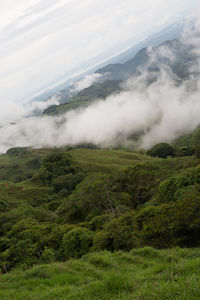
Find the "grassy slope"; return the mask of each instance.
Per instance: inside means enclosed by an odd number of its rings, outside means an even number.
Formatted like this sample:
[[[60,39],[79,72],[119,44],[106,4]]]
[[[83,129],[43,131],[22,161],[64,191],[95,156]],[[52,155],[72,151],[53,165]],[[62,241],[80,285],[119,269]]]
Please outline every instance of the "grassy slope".
[[[86,256],[79,260],[73,260],[63,263],[36,266],[24,272],[17,270],[5,275],[0,275],[0,299],[26,300],[53,299],[100,299],[113,300],[122,299],[126,300],[139,299],[200,299],[199,276],[200,258],[200,249],[183,250],[179,249],[163,250],[141,249],[126,253],[121,252],[112,254],[105,252]],[[82,149],[74,149],[69,152],[76,163],[92,174],[97,172],[106,173],[128,166],[134,166],[139,163],[149,162],[156,166],[160,178],[165,178],[186,168],[197,165],[200,161],[193,157],[187,157],[162,159],[154,158],[126,150],[104,150]],[[0,204],[6,205],[9,210],[9,201],[12,208],[17,207],[37,206],[41,204],[43,198],[51,192],[51,188],[38,186],[31,181],[20,182],[15,185],[9,184],[4,181],[0,185]],[[33,150],[26,157],[11,157],[7,155],[0,156],[0,166],[5,166],[2,170],[9,170],[7,177],[14,175],[10,166],[14,163],[22,167],[26,176],[29,169],[27,163],[36,157],[41,159],[52,150],[47,149],[42,150]],[[1,176],[5,173],[0,173],[0,181],[3,181]]]
[[[133,250],[129,253],[117,252],[112,254],[108,252],[92,253],[78,260],[72,260],[62,263],[57,263],[45,265],[38,265],[26,271],[15,270],[8,274],[4,275],[0,275],[0,300],[22,300],[58,300],[73,300],[77,299],[86,300],[93,300],[97,299],[114,300],[121,299],[126,300],[141,299],[154,299],[159,300],[168,299],[193,300],[200,299],[200,249],[186,249],[156,250],[147,248]]]
[[[48,154],[51,150],[49,149],[38,149],[33,150],[30,150],[27,154],[23,155],[15,156],[7,155],[9,154],[0,155],[0,181],[4,181],[19,182],[31,177],[32,177],[33,173],[39,169],[41,162],[44,156]]]
[[[75,149],[71,151],[70,152],[70,153],[75,161],[82,167],[85,169],[89,172],[98,172],[109,173],[113,171],[122,167],[132,166],[138,164],[136,163],[140,163],[153,160],[151,157],[139,154],[132,151],[120,150],[106,150],[86,149]]]
[[[81,91],[75,96],[69,99],[67,103],[62,104],[58,105],[54,105],[47,108],[44,112],[45,115],[54,115],[61,114],[73,109],[86,107],[92,103],[94,101],[98,99],[104,99],[111,94],[119,91],[120,89],[120,81],[114,80],[108,80],[108,81],[101,83],[95,84]]]
[[[155,158],[137,153],[133,151],[129,150],[123,150],[83,149],[79,148],[77,149],[72,149],[69,153],[72,157],[76,164],[83,168],[87,171],[91,173],[101,172],[105,173],[109,173],[116,170],[121,168],[130,166],[134,166],[139,163],[150,162],[161,169],[178,171],[179,170],[195,166],[200,162],[193,156],[183,157],[163,159]],[[4,155],[0,155],[0,181],[13,181],[19,182],[25,179],[30,175],[32,176],[39,167],[39,165],[44,157],[54,149],[33,149],[26,155],[17,157],[15,156]],[[16,180],[20,173],[22,180]],[[38,166],[38,168],[35,163],[35,159]]]
[[[199,160],[192,156],[188,157],[183,157],[163,159],[155,158],[130,151],[126,150],[105,150],[83,149],[75,149],[69,152],[72,156],[72,157],[78,164],[89,172],[98,172],[109,173],[116,170],[121,168],[130,166],[134,166],[139,163],[151,162],[154,165],[162,172],[167,174],[169,176],[175,172],[177,172],[182,169],[189,168],[195,166],[199,163]]]

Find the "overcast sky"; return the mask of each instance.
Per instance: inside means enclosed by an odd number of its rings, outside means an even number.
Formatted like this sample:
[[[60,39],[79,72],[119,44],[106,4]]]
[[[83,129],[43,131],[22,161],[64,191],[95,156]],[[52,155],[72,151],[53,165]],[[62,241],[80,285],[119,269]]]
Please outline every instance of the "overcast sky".
[[[199,6],[199,0],[102,0],[0,0],[0,102],[1,106],[6,101],[21,101],[62,79],[79,71],[83,71],[83,64],[87,65],[87,61],[96,57],[96,62],[105,59],[129,46],[147,36],[182,18],[195,14]]]

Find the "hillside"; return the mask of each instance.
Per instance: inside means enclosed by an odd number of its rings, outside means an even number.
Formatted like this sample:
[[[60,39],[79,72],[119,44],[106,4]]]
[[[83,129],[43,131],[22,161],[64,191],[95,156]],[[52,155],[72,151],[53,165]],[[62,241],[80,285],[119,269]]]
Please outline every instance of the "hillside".
[[[66,299],[73,300],[79,299],[84,300],[92,300],[99,299],[112,300],[122,299],[126,300],[139,299],[155,299],[159,300],[168,299],[200,299],[199,279],[200,273],[200,249],[174,249],[161,251],[150,248],[144,248],[142,249],[132,250],[130,253],[120,252],[111,253],[106,251],[98,253],[92,253],[78,260],[70,260],[69,262],[35,266],[29,270],[16,270],[6,275],[0,275],[0,298],[3,300],[20,299],[29,300],[62,300]]]
[[[67,112],[67,111],[90,105],[92,101],[102,99],[104,99],[111,94],[119,92],[122,88],[120,84],[133,76],[136,78],[142,74],[142,72],[147,72],[149,76],[147,84],[150,84],[159,78],[162,67],[168,68],[179,85],[183,81],[188,79],[191,74],[190,69],[192,65],[196,64],[197,56],[192,50],[192,46],[184,43],[180,40],[176,39],[167,41],[159,45],[149,48],[143,48],[134,55],[133,58],[124,63],[120,63],[110,64],[97,70],[96,73],[100,74],[104,74],[104,82],[92,85],[92,86],[81,91],[75,96],[71,98],[66,96],[67,103],[51,106],[44,111],[44,114],[50,115],[54,115]],[[64,98],[62,100],[64,103]]]
[[[117,80],[108,80],[108,81],[101,83],[96,84],[91,86],[91,87],[85,89],[80,92],[75,96],[69,99],[67,97],[67,103],[65,103],[58,105],[51,106],[44,110],[43,114],[48,115],[55,115],[67,112],[67,111],[78,108],[79,107],[86,107],[91,104],[92,101],[98,99],[103,99],[110,95],[110,94],[119,92],[121,90],[120,85],[121,81]]]
[[[196,299],[200,294],[198,287],[199,269],[199,249],[193,249],[200,246],[199,232],[200,204],[200,182],[199,177],[200,159],[189,152],[186,155],[181,146],[175,145],[172,155],[167,157],[167,152],[172,146],[162,143],[152,150],[136,152],[129,150],[92,149],[92,145],[83,145],[78,148],[42,149],[20,148],[10,148],[5,155],[0,155],[0,237],[0,299],[7,299],[81,299],[131,299],[135,297],[143,299],[163,299],[164,295],[171,299]],[[163,151],[156,154],[155,149]]]
[[[96,73],[108,73],[107,79],[112,80],[124,80],[131,76],[135,75],[141,69],[147,66],[147,69],[152,72],[153,71],[159,71],[162,64],[168,65],[171,69],[173,73],[181,79],[187,78],[188,74],[188,65],[196,60],[196,55],[191,52],[191,46],[183,43],[180,39],[166,41],[158,46],[152,47],[150,51],[149,48],[144,48],[137,52],[135,56],[130,60],[122,64],[114,64],[108,65],[96,71]],[[154,55],[156,59],[151,60]],[[162,53],[162,51],[166,51],[166,54]]]

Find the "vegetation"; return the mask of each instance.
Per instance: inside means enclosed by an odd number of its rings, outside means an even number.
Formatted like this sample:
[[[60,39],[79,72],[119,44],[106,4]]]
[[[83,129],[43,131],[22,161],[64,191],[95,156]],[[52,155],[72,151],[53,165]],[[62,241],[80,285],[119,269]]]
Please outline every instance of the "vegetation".
[[[56,296],[51,299],[64,299],[66,290],[61,288],[61,282],[66,286],[70,299],[99,299],[98,295],[103,299],[132,299],[133,295],[144,297],[151,291],[150,298],[162,299],[164,290],[170,286],[164,284],[164,277],[168,276],[172,261],[176,258],[180,266],[176,265],[171,278],[172,282],[177,281],[177,296],[184,292],[185,299],[190,296],[199,270],[191,267],[190,273],[176,273],[176,268],[186,270],[184,264],[190,266],[199,250],[182,250],[175,247],[200,247],[200,161],[197,155],[177,157],[179,146],[170,147],[165,144],[155,149],[175,149],[174,156],[164,155],[166,158],[155,157],[127,150],[107,150],[80,148],[45,149],[13,148],[0,157],[0,232],[0,263],[2,283],[4,290],[0,295],[2,299],[16,295],[15,299],[44,299],[48,294]],[[38,296],[40,284],[48,285],[44,293]],[[158,274],[153,271],[156,266],[159,270],[164,263],[166,270]],[[111,287],[107,289],[105,281],[110,276],[116,276],[110,282]],[[155,289],[152,289],[152,280],[158,277],[160,281]],[[169,299],[173,299],[175,290],[169,288]],[[184,286],[186,281],[191,283],[191,289],[185,290]],[[114,266],[119,267],[118,276],[114,272]],[[30,287],[35,281],[37,286],[35,291]],[[135,284],[131,271],[138,277]],[[77,288],[79,278],[82,288]],[[175,248],[171,250],[157,250],[156,249]],[[143,258],[143,250],[149,257]],[[18,173],[15,169],[21,170],[20,178]],[[127,281],[127,288],[121,283]],[[53,265],[44,266],[45,262]],[[146,246],[155,248],[147,248],[141,249]],[[101,285],[101,289],[94,287]],[[17,279],[18,285],[13,282]],[[140,259],[142,264],[138,266]],[[6,291],[5,286],[10,287]],[[23,274],[21,269],[26,270]]]
[[[170,145],[166,143],[159,143],[154,146],[149,150],[148,150],[147,154],[151,155],[152,156],[163,158],[166,158],[168,156],[174,156],[175,152],[175,149]]]
[[[121,88],[120,89],[120,85],[121,81],[117,80],[109,80],[102,83],[95,84],[90,87],[86,88],[78,93],[77,95],[69,99],[66,103],[58,105],[54,105],[47,108],[44,112],[45,115],[55,115],[64,113],[70,110],[80,108],[87,107],[92,101],[100,99],[104,99],[110,95],[110,94],[119,92]]]
[[[0,298],[3,300],[20,299],[31,300],[65,300],[63,299],[75,300],[79,299],[86,300],[112,300],[122,299],[126,300],[139,299],[155,299],[159,300],[168,299],[200,299],[200,287],[199,283],[200,271],[200,249],[182,249],[178,248],[167,250],[157,250],[147,247],[144,248],[131,250],[129,253],[120,251],[112,253],[105,251],[97,253],[92,253],[85,256],[78,260],[72,260],[62,263],[53,263],[46,265],[37,265],[28,270],[17,269],[9,274],[0,275]]]

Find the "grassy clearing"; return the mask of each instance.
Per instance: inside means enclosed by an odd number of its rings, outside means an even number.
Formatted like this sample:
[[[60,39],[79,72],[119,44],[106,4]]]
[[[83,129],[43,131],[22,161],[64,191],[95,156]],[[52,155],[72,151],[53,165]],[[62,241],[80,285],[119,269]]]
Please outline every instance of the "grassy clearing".
[[[133,166],[139,163],[150,161],[154,161],[154,158],[133,152],[134,151],[122,150],[106,150],[86,149],[75,149],[69,152],[75,161],[84,169],[90,172],[98,172],[109,173],[113,171],[122,167]]]
[[[122,251],[111,254],[110,252],[91,253],[78,260],[72,260],[62,263],[57,263],[46,265],[38,265],[28,270],[24,271],[19,269],[5,275],[0,275],[0,299],[25,300],[38,300],[49,299],[55,300],[70,299],[93,300],[97,299],[114,300],[121,299],[125,300],[140,299],[181,299],[200,299],[200,249],[182,249],[178,248],[167,250],[157,250],[147,247],[146,248],[133,250],[129,253],[121,252]]]
[[[89,172],[96,172],[109,173],[123,167],[134,166],[140,163],[150,162],[160,170],[160,171],[169,176],[180,170],[196,166],[200,161],[193,156],[172,158],[162,159],[140,154],[133,151],[123,150],[109,150],[83,149],[74,149],[69,152],[74,160],[78,163],[81,167]]]
[[[181,157],[164,159],[154,158],[150,156],[140,154],[130,150],[115,150],[93,149],[81,149],[72,149],[69,153],[76,164],[77,164],[85,170],[91,173],[109,173],[123,167],[134,166],[140,163],[150,162],[161,170],[161,169],[169,175],[175,171],[195,166],[200,162],[194,156],[186,157]],[[31,177],[39,168],[43,158],[55,149],[32,149],[29,153],[23,156],[18,156],[0,155],[0,181],[4,181],[21,182]]]

